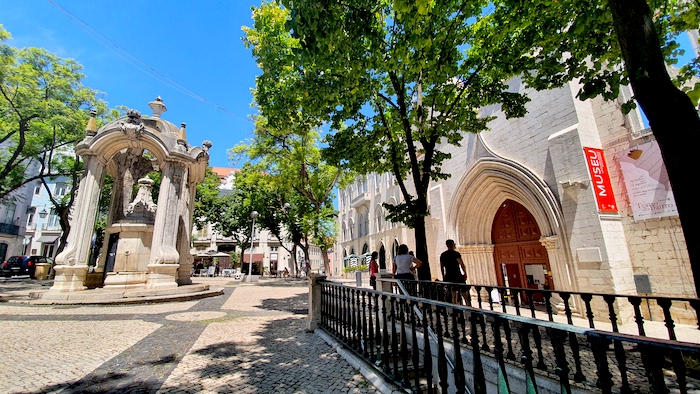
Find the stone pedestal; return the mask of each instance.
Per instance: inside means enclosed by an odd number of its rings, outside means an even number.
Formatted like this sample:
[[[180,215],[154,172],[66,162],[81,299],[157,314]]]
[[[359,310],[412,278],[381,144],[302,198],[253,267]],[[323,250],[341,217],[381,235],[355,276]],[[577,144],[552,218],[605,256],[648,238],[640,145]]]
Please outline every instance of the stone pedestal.
[[[153,230],[153,224],[142,223],[135,221],[124,220],[110,226],[108,230],[108,234],[119,233],[119,242],[118,240],[113,272],[108,272],[103,283],[105,288],[125,289],[142,288],[147,284],[147,271],[148,261],[151,251],[151,246]]]
[[[85,281],[88,270],[88,266],[86,265],[75,266],[63,265],[54,265],[55,275],[54,284],[49,292],[69,292],[86,290]]]
[[[326,281],[326,275],[318,274],[312,274],[308,276],[309,290],[309,305],[307,325],[307,330],[311,332],[317,328],[321,320],[321,286],[320,282]]]
[[[147,266],[148,272],[146,282],[146,288],[151,289],[160,289],[178,287],[177,281],[179,264],[150,264]]]
[[[144,288],[147,280],[145,272],[110,272],[105,276],[104,285],[104,289],[129,289]]]

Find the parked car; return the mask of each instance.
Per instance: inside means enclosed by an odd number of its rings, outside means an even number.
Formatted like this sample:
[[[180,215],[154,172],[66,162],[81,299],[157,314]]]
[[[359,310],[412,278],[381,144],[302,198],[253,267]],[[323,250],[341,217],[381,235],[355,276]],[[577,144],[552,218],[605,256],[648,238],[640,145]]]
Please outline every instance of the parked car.
[[[31,279],[35,279],[36,263],[44,263],[53,264],[53,259],[42,256],[12,256],[2,263],[0,267],[0,274],[3,276],[8,278],[17,275],[29,275]]]

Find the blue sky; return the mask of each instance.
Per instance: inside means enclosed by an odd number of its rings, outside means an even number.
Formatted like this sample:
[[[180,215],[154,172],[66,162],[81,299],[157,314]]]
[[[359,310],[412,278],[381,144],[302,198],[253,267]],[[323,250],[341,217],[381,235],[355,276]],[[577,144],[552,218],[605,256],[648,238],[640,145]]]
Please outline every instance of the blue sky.
[[[103,93],[103,99],[112,107],[121,105],[151,114],[147,103],[160,95],[168,109],[163,118],[177,125],[187,123],[187,138],[191,145],[200,145],[205,138],[212,141],[210,165],[221,167],[234,166],[228,161],[227,150],[240,142],[253,137],[253,124],[250,120],[252,98],[250,91],[259,72],[251,53],[241,42],[243,25],[252,26],[251,7],[259,5],[259,1],[235,0],[173,0],[169,1],[101,0],[52,0],[58,5],[149,67],[181,86],[225,110],[221,110],[151,76],[135,65],[139,63],[115,48],[113,44],[97,39],[95,33],[73,21],[48,0],[0,0],[0,22],[13,38],[7,44],[17,47],[41,47],[62,57],[75,59],[84,66],[84,84]]]
[[[212,141],[210,165],[221,167],[234,166],[228,161],[227,150],[240,142],[253,137],[253,128],[250,90],[259,71],[251,54],[241,42],[243,25],[252,26],[251,6],[260,4],[260,0],[176,0],[162,1],[140,0],[0,0],[0,23],[14,38],[7,43],[16,47],[42,47],[62,57],[75,59],[84,66],[84,84],[104,93],[102,97],[112,107],[120,105],[140,110],[144,114],[152,113],[146,103],[161,95],[168,110],[162,117],[175,124],[186,123],[188,142],[198,146],[205,138]],[[191,92],[186,93],[145,72],[146,67],[151,75],[159,73]],[[74,21],[54,4],[87,24],[89,28]],[[691,47],[686,36],[682,35],[681,39],[685,48]],[[193,92],[210,103],[191,96]],[[107,37],[109,41],[96,38],[98,34]],[[138,60],[131,59],[123,50]]]

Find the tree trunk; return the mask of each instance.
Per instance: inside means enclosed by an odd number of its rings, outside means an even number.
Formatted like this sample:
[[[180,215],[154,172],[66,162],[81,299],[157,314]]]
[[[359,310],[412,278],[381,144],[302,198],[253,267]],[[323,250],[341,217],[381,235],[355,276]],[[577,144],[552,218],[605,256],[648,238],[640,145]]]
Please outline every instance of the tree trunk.
[[[692,180],[697,163],[697,149],[700,145],[700,120],[696,109],[687,95],[674,86],[668,74],[657,35],[653,25],[652,13],[645,0],[608,0],[613,17],[613,21],[636,100],[646,115],[661,150],[673,191],[685,238],[695,285],[696,295],[700,293],[700,241],[696,227],[700,214],[700,206],[693,201],[696,193]]]
[[[422,216],[416,219],[416,224],[414,230],[416,253],[416,258],[422,262],[421,266],[418,270],[418,280],[425,280],[430,281],[432,280],[430,268],[427,244],[427,238],[425,224],[425,217]]]
[[[321,253],[322,255],[324,270],[325,274],[329,277],[331,276],[330,269],[329,259],[328,256],[328,252],[326,249],[322,249]]]

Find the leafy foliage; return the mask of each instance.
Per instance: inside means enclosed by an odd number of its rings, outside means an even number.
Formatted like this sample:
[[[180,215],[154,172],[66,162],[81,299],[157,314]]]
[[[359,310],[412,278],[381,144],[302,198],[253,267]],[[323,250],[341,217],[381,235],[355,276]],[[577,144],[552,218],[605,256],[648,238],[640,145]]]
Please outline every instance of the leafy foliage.
[[[84,137],[84,128],[91,110],[96,110],[99,115],[106,111],[106,104],[96,98],[97,92],[82,85],[81,81],[84,76],[80,71],[83,67],[72,59],[63,59],[40,48],[13,48],[3,42],[9,38],[9,34],[0,25],[0,145],[8,147],[0,152],[0,198],[5,198],[13,191],[30,182],[60,176],[69,176],[76,168],[71,149],[73,144]]]
[[[507,116],[522,116],[527,98],[519,92],[509,91],[505,81],[514,74],[512,69],[501,67],[499,60],[471,49],[487,1],[385,1],[351,0],[347,1],[282,0],[263,4],[253,12],[254,28],[245,28],[247,45],[251,46],[262,72],[257,81],[255,96],[268,130],[278,130],[285,134],[329,124],[331,133],[326,137],[323,158],[345,170],[361,173],[392,171],[405,201],[397,206],[387,206],[390,220],[403,222],[416,229],[417,253],[428,269],[424,216],[428,215],[427,192],[430,182],[449,178],[442,166],[451,156],[441,148],[449,144],[458,146],[465,132],[477,133],[485,130],[490,119],[479,116],[478,109],[486,105],[502,103]],[[268,133],[271,139],[280,137],[273,131]]]

